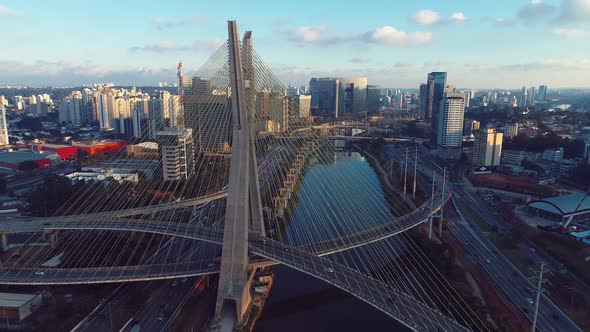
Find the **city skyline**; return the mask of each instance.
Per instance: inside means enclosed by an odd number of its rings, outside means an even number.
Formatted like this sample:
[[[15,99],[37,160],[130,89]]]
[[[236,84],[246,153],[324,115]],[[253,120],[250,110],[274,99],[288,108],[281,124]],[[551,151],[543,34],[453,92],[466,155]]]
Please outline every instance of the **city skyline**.
[[[587,86],[590,64],[590,4],[589,0],[503,1],[485,4],[456,1],[449,5],[430,0],[416,4],[398,4],[394,6],[384,1],[367,6],[342,6],[304,1],[285,3],[266,2],[258,6],[245,6],[235,2],[192,4],[183,0],[170,2],[165,8],[144,6],[134,3],[90,3],[75,7],[62,1],[47,3],[39,1],[18,2],[9,0],[0,3],[0,29],[12,32],[3,38],[6,51],[0,57],[1,85],[69,86],[100,82],[112,82],[118,85],[156,85],[160,82],[176,82],[175,64],[180,60],[184,61],[187,74],[198,68],[225,39],[225,19],[232,18],[240,20],[244,28],[257,31],[256,46],[270,66],[285,83],[299,85],[308,83],[311,77],[369,77],[369,84],[378,84],[384,87],[417,88],[428,71],[449,71],[449,82],[461,87],[480,88],[509,88],[545,84],[553,88]]]

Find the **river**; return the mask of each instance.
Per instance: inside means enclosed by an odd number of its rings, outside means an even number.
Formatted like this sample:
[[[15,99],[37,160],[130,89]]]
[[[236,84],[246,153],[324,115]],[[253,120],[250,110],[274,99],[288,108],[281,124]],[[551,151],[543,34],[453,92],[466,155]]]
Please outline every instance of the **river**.
[[[344,233],[362,228],[357,221],[360,216],[365,222],[364,226],[389,220],[393,217],[386,203],[377,175],[366,160],[358,152],[335,152],[333,160],[318,160],[307,172],[297,193],[297,201],[293,209],[288,215],[289,222],[283,238],[284,242],[296,245],[311,240],[325,239],[336,232]],[[402,325],[369,305],[342,291],[310,276],[283,266],[278,266],[271,294],[254,329],[255,332],[292,332],[299,331],[310,332],[343,331],[408,331]],[[346,197],[346,202],[355,202],[355,209],[346,209],[346,217],[339,213],[337,199]],[[338,226],[331,225],[334,220],[338,220]]]

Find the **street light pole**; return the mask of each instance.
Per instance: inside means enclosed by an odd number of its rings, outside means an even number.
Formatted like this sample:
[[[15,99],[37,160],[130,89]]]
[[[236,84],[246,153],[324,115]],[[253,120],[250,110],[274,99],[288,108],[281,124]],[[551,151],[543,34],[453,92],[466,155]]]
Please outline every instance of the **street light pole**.
[[[415,156],[414,170],[413,189],[413,198],[417,197],[416,196],[417,178],[417,160],[418,152],[418,148],[416,145]]]
[[[434,195],[435,187],[435,182],[436,172],[433,172],[432,182],[431,197],[430,212],[429,216],[428,229],[428,238],[432,240],[433,220],[433,215],[432,215],[434,207],[434,199],[435,199]]]
[[[538,314],[539,303],[540,297],[542,290],[543,277],[544,267],[545,263],[541,263],[537,285],[535,304],[533,318],[532,326],[531,331],[534,332],[536,331],[536,326]]]
[[[406,148],[405,157],[405,163],[404,180],[404,187],[403,192],[405,196],[406,193],[407,184],[407,180],[408,162],[408,148]]]
[[[445,192],[446,172],[446,166],[443,170],[442,194],[441,199],[441,205],[439,221],[438,230],[438,234],[440,239],[442,239],[443,223],[444,209],[444,205],[445,201],[444,200],[445,196]]]

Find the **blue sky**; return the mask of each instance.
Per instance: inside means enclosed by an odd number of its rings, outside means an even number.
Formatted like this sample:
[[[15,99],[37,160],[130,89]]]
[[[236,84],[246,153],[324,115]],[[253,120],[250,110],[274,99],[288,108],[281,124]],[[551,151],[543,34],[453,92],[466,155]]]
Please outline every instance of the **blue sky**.
[[[210,0],[122,1],[0,0],[0,84],[69,85],[97,82],[112,82],[119,84],[155,85],[160,81],[175,82],[175,64],[181,59],[188,73],[197,69],[226,38],[226,20],[237,19],[241,31],[252,30],[256,50],[285,84],[304,84],[313,76],[367,76],[371,83],[389,87],[412,88],[424,80],[428,71],[448,71],[449,82],[461,87],[488,88],[546,84],[552,87],[590,87],[590,0],[455,0],[311,1],[307,0],[287,1],[254,0],[250,1]]]

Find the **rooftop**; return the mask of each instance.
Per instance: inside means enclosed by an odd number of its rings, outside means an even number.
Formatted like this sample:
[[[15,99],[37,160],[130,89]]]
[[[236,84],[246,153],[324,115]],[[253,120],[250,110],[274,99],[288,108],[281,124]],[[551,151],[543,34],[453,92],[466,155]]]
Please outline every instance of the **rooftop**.
[[[158,149],[158,144],[155,142],[143,142],[141,143],[136,144],[133,146],[137,146],[142,147],[148,149]]]
[[[583,198],[584,194],[579,193],[577,194],[565,195],[534,201],[528,204],[531,207],[554,213],[558,214],[565,215],[573,213],[580,202]],[[587,196],[579,207],[578,212],[590,210],[590,196]]]
[[[20,163],[26,161],[47,159],[49,155],[44,155],[32,152],[33,151],[14,151],[10,152],[0,152],[0,161],[10,163]]]
[[[5,308],[19,308],[23,306],[34,299],[38,295],[34,294],[28,294],[6,293],[1,292],[0,295],[0,307]]]

